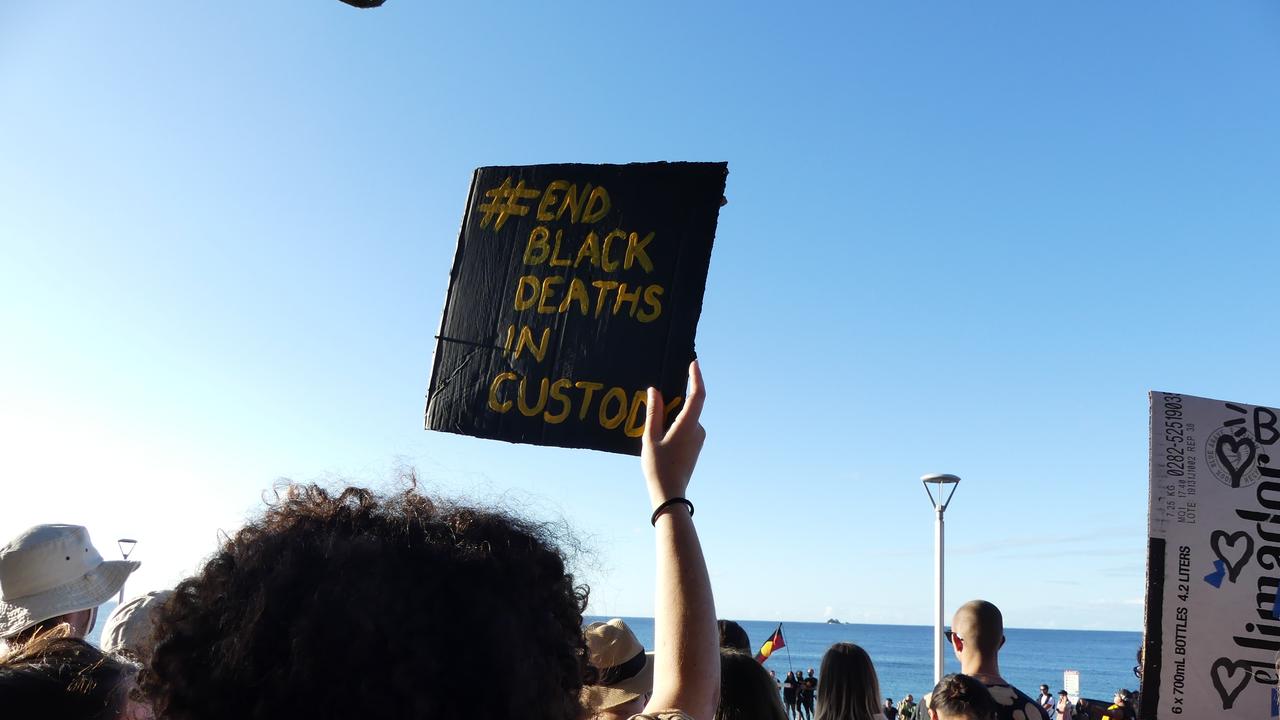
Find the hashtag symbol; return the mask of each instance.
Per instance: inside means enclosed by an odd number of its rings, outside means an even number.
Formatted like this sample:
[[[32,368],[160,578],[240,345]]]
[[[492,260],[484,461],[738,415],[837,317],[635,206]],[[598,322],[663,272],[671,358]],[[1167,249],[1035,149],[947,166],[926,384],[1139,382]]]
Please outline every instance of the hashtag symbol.
[[[509,215],[524,216],[528,213],[529,207],[520,204],[521,200],[536,198],[541,194],[541,190],[531,189],[525,189],[525,180],[520,180],[513,189],[511,185],[511,178],[507,177],[499,187],[486,191],[485,195],[491,201],[478,205],[479,209],[485,213],[480,222],[480,227],[486,227],[493,218],[497,216],[493,226],[495,231],[501,229]]]

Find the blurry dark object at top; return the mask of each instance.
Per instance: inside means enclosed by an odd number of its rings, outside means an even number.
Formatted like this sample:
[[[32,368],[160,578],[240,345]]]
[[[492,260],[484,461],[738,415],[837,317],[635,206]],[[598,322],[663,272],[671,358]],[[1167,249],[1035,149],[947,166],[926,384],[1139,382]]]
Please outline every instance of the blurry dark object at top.
[[[343,2],[354,7],[365,9],[373,8],[381,6],[386,0],[340,0]]]

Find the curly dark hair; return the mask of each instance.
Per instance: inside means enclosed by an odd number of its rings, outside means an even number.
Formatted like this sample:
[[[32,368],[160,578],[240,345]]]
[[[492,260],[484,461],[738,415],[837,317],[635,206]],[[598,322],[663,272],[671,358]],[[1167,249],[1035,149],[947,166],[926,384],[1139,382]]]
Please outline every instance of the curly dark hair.
[[[157,615],[153,661],[140,677],[140,689],[160,716],[170,720],[318,718],[453,718],[577,720],[585,656],[581,626],[588,590],[574,584],[552,526],[535,524],[504,513],[434,501],[412,491],[382,498],[367,489],[347,488],[334,497],[316,485],[290,487],[259,521],[246,525],[211,558],[199,574],[180,583]]]

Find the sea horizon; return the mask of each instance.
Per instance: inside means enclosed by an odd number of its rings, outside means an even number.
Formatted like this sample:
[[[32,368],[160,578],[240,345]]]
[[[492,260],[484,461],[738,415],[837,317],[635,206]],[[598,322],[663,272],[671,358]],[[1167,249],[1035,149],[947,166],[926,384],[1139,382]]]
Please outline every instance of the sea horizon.
[[[781,625],[786,646],[774,653],[763,665],[782,677],[790,670],[820,669],[822,656],[834,642],[853,642],[866,649],[876,667],[883,696],[897,700],[910,693],[919,698],[933,687],[933,625],[787,620],[755,620],[728,618],[740,623],[749,636],[753,653]],[[1010,683],[1032,696],[1040,684],[1049,684],[1053,693],[1065,688],[1064,672],[1070,669],[1079,673],[1081,697],[1108,699],[1117,688],[1138,689],[1139,683],[1132,670],[1142,638],[1142,631],[1008,627],[1005,632],[1007,641],[1000,655],[1001,673]],[[626,621],[645,648],[653,649],[653,617],[622,615],[584,615],[583,624],[618,617]],[[100,644],[102,628],[117,603],[113,600],[100,606],[97,624],[87,639],[94,644]],[[946,673],[959,672],[959,665],[950,649],[944,647],[944,668]]]
[[[854,642],[867,650],[877,670],[882,696],[897,700],[909,693],[919,698],[933,687],[933,625],[920,625],[811,621],[759,621],[734,619],[746,630],[754,653],[781,623],[785,645],[763,664],[782,678],[789,670],[819,669],[824,652],[835,642]],[[1040,684],[1048,684],[1054,693],[1065,688],[1065,671],[1079,672],[1080,696],[1097,699],[1107,699],[1119,688],[1134,690],[1140,685],[1133,671],[1143,632],[1118,630],[1006,627],[1006,643],[1000,654],[1000,670],[1004,679],[1033,697]],[[620,616],[646,648],[653,649],[653,618],[621,615],[606,616],[584,615],[584,624]],[[950,647],[944,647],[944,673],[955,673],[961,669]]]
[[[774,620],[725,616],[717,619],[732,620],[736,622],[798,624],[796,623],[825,625],[829,624],[848,625],[861,625],[912,628],[933,628],[934,624],[880,622],[868,621],[840,621],[836,623],[829,623],[825,620]],[[1055,630],[1075,632],[1091,632],[1144,633],[1141,627],[1135,629],[1119,628],[1083,628],[1056,626],[1008,626],[1006,630]],[[582,616],[594,620],[616,618],[629,619],[633,618],[653,620],[652,616],[624,614],[604,614],[592,613]],[[951,623],[947,622],[943,627],[949,627]]]

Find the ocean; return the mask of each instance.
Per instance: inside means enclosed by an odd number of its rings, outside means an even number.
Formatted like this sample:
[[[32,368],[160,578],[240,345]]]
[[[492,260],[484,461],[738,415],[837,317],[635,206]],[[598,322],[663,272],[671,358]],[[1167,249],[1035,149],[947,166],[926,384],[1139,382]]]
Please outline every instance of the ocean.
[[[86,637],[87,641],[96,646],[101,646],[101,635],[105,624],[108,618],[119,604],[113,599],[99,606],[96,622],[94,626]]]
[[[1019,629],[1010,628],[1006,630],[1006,643],[1000,654],[1001,675],[1008,681],[1034,698],[1040,684],[1048,684],[1054,694],[1063,688],[1063,671],[1078,670],[1082,697],[1109,700],[1118,688],[1136,689],[1138,682],[1132,671],[1142,636],[1140,632]],[[933,627],[919,626],[783,622],[782,629],[786,647],[775,652],[764,665],[783,678],[789,670],[814,668],[817,675],[824,652],[835,642],[853,642],[867,650],[876,668],[883,695],[897,702],[909,692],[918,699],[933,688]],[[754,651],[774,632],[777,622],[739,621],[750,637]],[[653,647],[653,618],[623,618],[647,649]],[[949,646],[944,646],[946,672],[959,672],[959,666]],[[587,622],[608,618],[587,617]]]
[[[1017,629],[1006,629],[1006,643],[1000,654],[1002,676],[1033,698],[1040,684],[1048,684],[1054,694],[1063,688],[1063,671],[1079,671],[1082,696],[1109,701],[1116,688],[1136,689],[1137,680],[1132,671],[1141,639],[1141,632]],[[764,665],[782,677],[791,669],[820,669],[822,654],[835,642],[854,642],[867,650],[875,664],[883,695],[898,701],[909,692],[918,699],[932,688],[932,627],[919,626],[783,622],[782,627],[786,647],[774,653]],[[777,622],[740,621],[756,650],[776,629]],[[646,648],[653,648],[653,618],[624,618]],[[98,645],[103,625],[116,603],[112,601],[100,607],[98,621],[88,640]],[[947,672],[959,672],[959,667],[949,647],[944,647]],[[601,617],[585,617],[584,622],[609,619]]]

